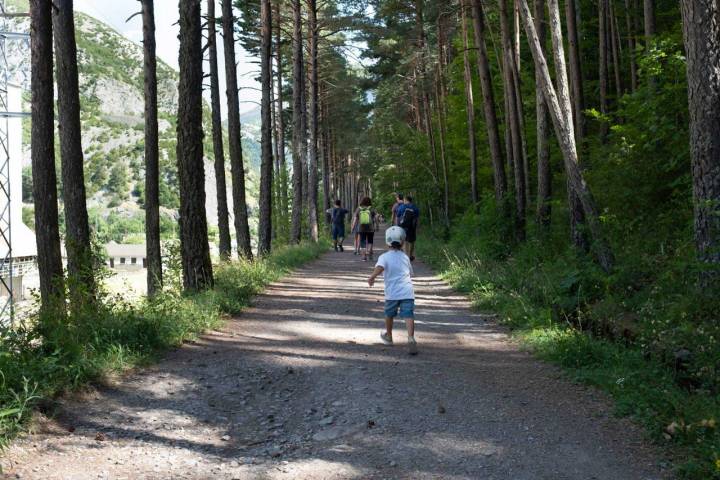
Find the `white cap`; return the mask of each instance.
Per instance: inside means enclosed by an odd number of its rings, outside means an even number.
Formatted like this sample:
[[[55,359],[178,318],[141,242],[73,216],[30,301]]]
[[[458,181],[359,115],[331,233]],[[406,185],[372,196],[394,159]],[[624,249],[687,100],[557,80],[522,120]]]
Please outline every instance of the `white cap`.
[[[396,242],[399,243],[403,243],[406,238],[406,233],[404,229],[398,226],[393,226],[386,230],[385,236],[386,244],[389,246]]]

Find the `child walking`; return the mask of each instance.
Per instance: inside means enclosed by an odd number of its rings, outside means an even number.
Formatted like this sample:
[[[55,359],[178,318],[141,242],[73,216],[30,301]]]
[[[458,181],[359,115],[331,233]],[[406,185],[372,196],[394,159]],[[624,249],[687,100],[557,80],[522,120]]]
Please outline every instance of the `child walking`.
[[[394,320],[397,316],[405,320],[408,336],[408,354],[413,355],[418,353],[417,346],[414,336],[414,291],[411,277],[413,272],[410,260],[403,250],[406,234],[403,228],[394,225],[386,231],[386,243],[390,249],[379,257],[374,270],[368,281],[369,286],[373,287],[376,279],[379,275],[384,275],[385,311],[385,331],[380,335],[384,344],[393,345],[392,333]]]

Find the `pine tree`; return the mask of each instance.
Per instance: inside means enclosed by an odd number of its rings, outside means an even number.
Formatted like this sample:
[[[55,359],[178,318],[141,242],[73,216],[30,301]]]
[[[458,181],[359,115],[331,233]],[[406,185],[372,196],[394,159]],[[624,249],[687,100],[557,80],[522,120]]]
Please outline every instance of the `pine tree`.
[[[32,112],[31,137],[32,176],[35,223],[38,256],[37,260],[39,273],[42,308],[47,311],[53,310],[63,303],[64,298],[63,275],[58,219],[57,182],[55,166],[54,131],[53,57],[52,6],[52,0],[30,0],[31,29],[31,108]]]
[[[188,291],[199,291],[213,286],[213,274],[209,250],[205,197],[203,149],[202,110],[202,37],[200,0],[180,0],[179,5],[180,42],[177,130],[177,154],[180,197],[180,238],[184,288]]]
[[[219,252],[221,259],[228,260],[231,256],[231,238],[229,224],[229,217],[225,171],[225,157],[223,139],[223,131],[221,117],[218,64],[217,59],[217,34],[216,29],[217,19],[215,13],[215,0],[208,0],[207,7],[207,22],[210,77],[213,150],[217,197],[217,206],[219,241]]]
[[[261,0],[261,46],[260,50],[261,60],[261,84],[262,92],[261,115],[261,164],[259,201],[258,252],[260,256],[268,254],[271,250],[272,230],[272,195],[273,171],[271,102],[272,74],[271,68],[272,60],[271,52],[272,46],[272,21],[270,0]]]
[[[681,5],[684,39],[687,56],[688,94],[690,113],[690,141],[695,219],[695,239],[699,257],[709,268],[703,275],[703,284],[717,283],[720,260],[720,78],[717,74],[720,64],[720,25],[717,21],[720,16],[720,8],[716,2],[705,0],[682,0]]]
[[[160,234],[159,187],[159,154],[158,121],[157,65],[156,52],[154,6],[154,0],[142,0],[143,37],[144,57],[145,119],[145,186],[144,199],[146,230],[147,280],[147,291],[150,296],[154,295],[162,286],[162,268]]]
[[[243,161],[239,104],[239,92],[237,78],[237,69],[235,51],[235,33],[232,0],[222,0],[222,20],[227,93],[229,150],[231,167],[233,208],[238,254],[242,257],[250,259],[252,255],[245,187],[245,171]]]
[[[81,132],[77,50],[75,34],[73,0],[55,0],[52,14],[56,63],[58,122],[60,137],[60,150],[66,234],[65,244],[67,253],[70,297],[73,309],[79,309],[90,298],[94,298],[96,287],[85,191],[83,154],[81,140]]]

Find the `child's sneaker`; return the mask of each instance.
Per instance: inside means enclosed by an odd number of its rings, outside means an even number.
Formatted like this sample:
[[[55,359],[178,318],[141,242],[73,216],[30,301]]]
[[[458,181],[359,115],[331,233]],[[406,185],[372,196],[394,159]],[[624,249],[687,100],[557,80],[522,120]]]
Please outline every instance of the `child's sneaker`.
[[[382,332],[380,336],[382,341],[385,345],[393,345],[393,343],[392,336],[387,334],[387,332]]]
[[[338,252],[338,246],[336,243],[334,246],[334,251],[337,252]]]
[[[417,355],[418,351],[417,344],[414,338],[410,337],[408,340],[408,351],[409,355]]]
[[[342,245],[339,245],[339,250],[340,252],[344,252],[344,249]]]

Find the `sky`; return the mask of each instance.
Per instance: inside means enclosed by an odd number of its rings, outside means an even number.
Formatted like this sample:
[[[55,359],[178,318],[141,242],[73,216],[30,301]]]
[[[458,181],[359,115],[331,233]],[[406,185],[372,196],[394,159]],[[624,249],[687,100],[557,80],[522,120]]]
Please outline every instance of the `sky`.
[[[142,38],[142,23],[140,15],[135,17],[129,22],[125,21],[140,9],[140,3],[136,0],[75,0],[75,9],[90,15],[106,23],[131,40],[140,43]],[[155,9],[157,54],[165,63],[178,70],[178,13],[177,0],[155,0]],[[241,89],[240,93],[241,103],[240,108],[241,112],[246,112],[257,108],[260,100],[259,83],[253,79],[259,74],[259,64],[251,63],[255,60],[247,54],[237,42],[236,44],[236,55],[238,62],[238,81]],[[221,99],[225,94],[224,57],[222,46],[222,38],[218,34],[218,60],[220,76],[220,83]],[[226,102],[221,102],[223,119],[226,115]],[[220,12],[220,6],[218,1],[216,7],[216,12]],[[205,92],[209,100],[209,90]],[[206,65],[205,71],[209,71]]]

